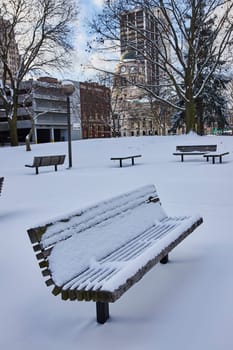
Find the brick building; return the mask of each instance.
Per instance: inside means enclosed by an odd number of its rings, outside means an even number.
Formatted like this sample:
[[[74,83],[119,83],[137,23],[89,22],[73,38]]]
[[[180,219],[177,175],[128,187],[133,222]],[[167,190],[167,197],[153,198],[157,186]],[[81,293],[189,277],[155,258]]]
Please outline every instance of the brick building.
[[[111,93],[109,88],[105,86],[94,83],[82,82],[84,83],[80,83],[80,102],[81,114],[82,136],[84,138],[102,138],[111,137]]]

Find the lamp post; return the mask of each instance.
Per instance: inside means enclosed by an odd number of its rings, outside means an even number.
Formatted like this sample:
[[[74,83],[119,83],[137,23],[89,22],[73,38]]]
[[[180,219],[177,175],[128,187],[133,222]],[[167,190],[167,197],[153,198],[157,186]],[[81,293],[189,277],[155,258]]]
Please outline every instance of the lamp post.
[[[71,123],[70,104],[70,97],[73,93],[75,89],[75,88],[74,84],[70,81],[62,81],[62,89],[63,93],[66,97],[67,105],[67,122],[68,140],[68,152],[69,168],[73,167],[72,166],[72,156],[71,137]]]

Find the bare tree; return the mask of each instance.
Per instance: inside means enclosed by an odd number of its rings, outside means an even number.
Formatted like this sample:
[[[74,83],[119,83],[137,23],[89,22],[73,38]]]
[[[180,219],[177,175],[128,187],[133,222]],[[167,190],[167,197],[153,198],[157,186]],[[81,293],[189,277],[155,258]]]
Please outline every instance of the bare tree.
[[[157,126],[157,131],[159,135],[165,135],[170,131],[171,127],[171,118],[173,110],[173,108],[168,105],[157,100],[153,98],[148,98],[150,103],[152,120]]]
[[[47,69],[61,69],[69,64],[70,59],[69,55],[72,49],[72,33],[77,17],[77,12],[75,0],[0,0],[0,66],[1,74],[0,97],[4,106],[8,120],[11,140],[12,145],[18,145],[17,130],[17,115],[18,93],[20,87],[20,83],[29,73],[36,74]],[[14,50],[14,65],[12,62],[12,50]]]
[[[111,91],[110,95],[104,96],[103,97],[105,102],[110,108],[110,115],[108,119],[103,120],[107,127],[111,128],[111,133],[112,137],[116,137],[120,136],[120,131],[121,127],[120,118],[122,117],[119,113],[118,108],[120,104],[121,106],[121,112],[123,112],[122,93],[122,89],[117,86],[115,86],[113,74],[106,72],[102,71],[97,74],[97,77],[100,84],[109,87],[110,91]]]
[[[185,112],[186,131],[195,130],[197,125],[196,116],[196,102],[210,78],[217,68],[220,61],[226,53],[233,40],[233,23],[232,19],[233,5],[232,0],[169,0],[165,1],[147,0],[116,0],[106,2],[102,12],[93,20],[91,26],[96,35],[96,40],[99,46],[104,43],[105,51],[107,46],[112,49],[114,45],[119,48],[123,45],[129,50],[136,52],[137,56],[142,58],[155,67],[162,79],[155,79],[154,84],[138,83],[137,85],[154,98],[179,110]],[[125,30],[135,31],[136,35],[128,39],[126,43],[122,41],[121,24],[123,14],[136,8],[140,8],[152,17],[157,25],[157,32],[155,36],[151,35],[150,29],[146,30],[139,27],[133,21],[124,22]],[[211,37],[207,38],[208,54],[203,60],[201,38],[202,23],[214,19]],[[136,38],[144,39],[147,45],[138,46]],[[200,85],[200,76],[202,76],[205,71],[205,78]],[[165,98],[161,91],[170,91]],[[178,103],[173,102],[176,95]],[[210,61],[213,62],[213,56],[215,63],[210,65]],[[179,104],[181,99],[184,104]]]

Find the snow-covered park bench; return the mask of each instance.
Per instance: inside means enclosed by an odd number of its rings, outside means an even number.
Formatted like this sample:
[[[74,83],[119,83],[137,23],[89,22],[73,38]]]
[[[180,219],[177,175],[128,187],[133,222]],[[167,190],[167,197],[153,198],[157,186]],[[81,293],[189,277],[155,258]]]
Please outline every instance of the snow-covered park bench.
[[[210,152],[215,152],[217,149],[217,145],[212,144],[210,145],[184,145],[176,146],[176,152],[173,153],[173,155],[180,156],[182,163],[184,160],[184,156],[195,156],[204,155]]]
[[[3,185],[4,177],[0,177],[0,196],[1,194]]]
[[[50,155],[46,156],[38,156],[34,157],[33,164],[31,165],[26,164],[25,166],[28,167],[32,167],[36,169],[36,174],[40,173],[39,172],[39,167],[46,166],[53,166],[55,167],[55,171],[57,171],[57,165],[61,165],[64,163],[65,159],[65,155]]]
[[[142,155],[131,155],[129,156],[115,157],[111,157],[110,160],[115,160],[113,161],[118,160],[119,160],[120,164],[120,167],[122,167],[122,161],[124,160],[131,159],[131,162],[133,166],[134,164],[134,159],[137,158],[142,157]]]
[[[208,153],[202,156],[205,157],[208,162],[210,157],[211,159],[212,157],[212,163],[215,164],[215,159],[217,158],[219,159],[219,163],[222,163],[222,157],[229,154],[229,152],[217,152],[217,151],[212,153]]]
[[[96,301],[97,322],[105,323],[109,317],[109,303],[114,302],[145,275],[154,265],[160,262],[164,264],[168,262],[168,253],[199,226],[204,220],[198,215],[192,216],[168,217],[162,207],[154,185],[146,185],[135,190],[101,202],[73,213],[68,216],[53,220],[34,228],[29,228],[28,233],[41,269],[42,275],[47,277],[46,284],[53,287],[52,293],[56,295],[61,294],[62,300]]]

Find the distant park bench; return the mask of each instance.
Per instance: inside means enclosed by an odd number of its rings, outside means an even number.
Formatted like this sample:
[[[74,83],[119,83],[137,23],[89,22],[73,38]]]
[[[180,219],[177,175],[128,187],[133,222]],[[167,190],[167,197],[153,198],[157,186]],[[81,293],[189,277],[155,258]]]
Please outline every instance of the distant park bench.
[[[195,156],[204,155],[210,152],[215,152],[217,149],[217,145],[213,145],[188,145],[176,146],[176,152],[172,155],[180,156],[182,163],[184,160],[184,156]]]
[[[56,220],[52,220],[38,227],[28,229],[28,233],[41,269],[42,275],[48,278],[46,282],[47,286],[53,285],[52,293],[56,295],[61,294],[62,300],[83,300],[96,302],[97,323],[105,323],[109,317],[109,303],[114,302],[119,298],[132,286],[137,282],[156,264],[160,262],[164,264],[168,263],[168,254],[173,249],[204,221],[198,215],[192,216],[168,217],[162,207],[154,185],[146,185],[135,190],[101,202]]]
[[[210,157],[211,159],[212,157],[212,163],[215,164],[215,159],[217,158],[219,159],[219,163],[222,163],[222,157],[229,154],[229,152],[217,152],[213,153],[208,153],[202,156],[205,157],[208,162]]]
[[[31,165],[24,165],[27,167],[31,167],[36,169],[36,174],[40,173],[39,172],[39,167],[46,166],[53,166],[55,167],[55,171],[57,171],[57,165],[61,165],[63,164],[65,159],[65,155],[50,155],[48,156],[38,156],[34,157],[33,164]]]
[[[4,177],[0,177],[0,196],[2,191],[3,185]]]
[[[129,155],[131,156],[116,157],[112,157],[109,159],[114,160],[119,160],[120,164],[120,167],[122,167],[122,160],[131,159],[132,163],[133,166],[134,164],[134,159],[140,157],[142,157],[142,155]]]

